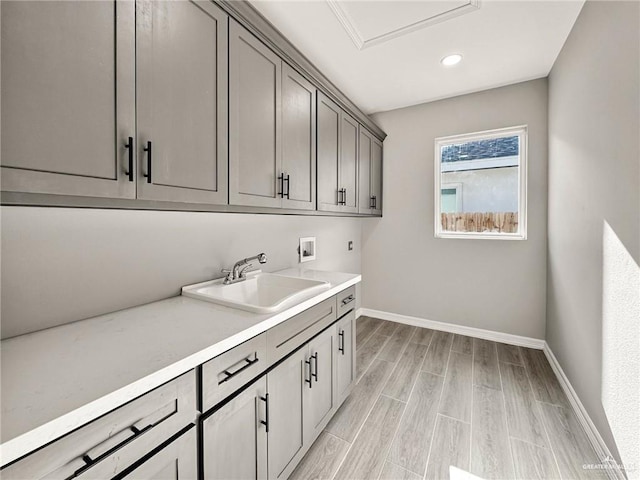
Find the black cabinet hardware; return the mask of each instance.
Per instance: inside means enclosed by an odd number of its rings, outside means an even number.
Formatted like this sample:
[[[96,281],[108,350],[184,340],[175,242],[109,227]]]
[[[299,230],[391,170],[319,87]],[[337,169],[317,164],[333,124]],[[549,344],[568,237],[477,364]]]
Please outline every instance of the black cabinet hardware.
[[[343,299],[342,300],[342,304],[343,306],[348,304],[352,302],[355,298],[353,294]]]
[[[316,384],[318,381],[318,351],[311,356],[312,359],[314,359],[314,367],[313,372],[315,372],[310,375],[314,378],[315,378]]]
[[[345,334],[344,330],[341,330],[338,335],[339,337],[339,341],[338,348],[342,355],[345,355],[345,343],[344,345],[345,339]]]
[[[283,173],[278,176],[279,186],[279,190],[278,195],[281,197],[279,198],[284,198],[284,173]]]
[[[312,386],[312,377],[313,377],[311,365],[311,358],[313,358],[314,357],[310,357],[309,360],[305,360],[305,364],[307,365],[308,369],[308,380],[306,377],[304,381],[309,384],[309,387],[311,390]]]
[[[347,192],[346,188],[342,188],[338,190],[338,205],[346,205],[346,192]]]
[[[281,198],[285,198],[289,199],[290,187],[290,176],[288,173],[285,177],[285,174],[283,173],[278,176],[279,183],[280,185],[278,194]],[[287,186],[285,191],[285,181]]]
[[[269,433],[269,395],[267,392],[264,397],[260,396],[260,400],[264,401],[265,403],[265,420],[262,420],[259,422],[265,426],[266,433]]]
[[[133,169],[133,161],[134,157],[133,144],[133,137],[128,137],[128,142],[124,146],[128,151],[128,171],[124,172],[127,175],[130,182],[134,182]]]
[[[373,198],[373,209],[377,209],[377,196],[374,195],[372,198]]]
[[[145,176],[143,177],[147,178],[147,183],[152,183],[152,143],[151,141],[147,141],[147,146],[142,149],[146,152],[147,152],[147,173],[143,175]]]
[[[222,372],[227,376],[218,382],[218,385],[222,384],[228,381],[243,371],[259,361],[256,353],[255,359],[245,358],[244,360],[245,364],[240,368],[236,371],[230,372],[227,369]]]

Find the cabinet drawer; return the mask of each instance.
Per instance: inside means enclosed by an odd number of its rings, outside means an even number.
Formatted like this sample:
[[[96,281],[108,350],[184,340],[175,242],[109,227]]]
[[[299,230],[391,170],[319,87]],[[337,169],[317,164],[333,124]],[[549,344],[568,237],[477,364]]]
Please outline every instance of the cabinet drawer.
[[[255,377],[267,368],[266,341],[266,334],[263,333],[214,358],[203,365],[202,376],[203,406],[205,412],[229,395]]]
[[[341,317],[348,312],[353,309],[355,309],[356,301],[356,289],[354,285],[348,288],[337,294],[337,318]]]
[[[196,389],[195,372],[191,371],[175,379],[74,431],[2,470],[2,480],[21,479],[66,479],[77,474],[84,479],[104,478],[107,471],[110,478],[128,467],[195,420],[196,416]]]
[[[278,325],[267,331],[267,358],[269,366],[273,364],[303,344],[308,340],[328,326],[336,319],[336,312],[335,297],[331,297],[288,320]]]

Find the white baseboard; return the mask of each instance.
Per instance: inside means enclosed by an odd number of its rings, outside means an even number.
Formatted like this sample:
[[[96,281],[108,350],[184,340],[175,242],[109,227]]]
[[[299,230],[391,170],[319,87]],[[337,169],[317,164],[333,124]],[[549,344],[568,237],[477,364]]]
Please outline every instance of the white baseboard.
[[[570,402],[573,409],[580,423],[597,455],[601,460],[614,458],[591,419],[586,410],[565,374],[548,344],[545,341],[543,351]],[[605,470],[611,479],[625,479],[624,474],[618,469],[613,468]]]
[[[410,316],[403,315],[365,308],[361,308],[356,311],[357,316],[363,315],[415,326],[475,337],[499,342],[514,345],[538,349],[543,349],[545,344],[544,340],[510,334],[471,327],[441,322]]]

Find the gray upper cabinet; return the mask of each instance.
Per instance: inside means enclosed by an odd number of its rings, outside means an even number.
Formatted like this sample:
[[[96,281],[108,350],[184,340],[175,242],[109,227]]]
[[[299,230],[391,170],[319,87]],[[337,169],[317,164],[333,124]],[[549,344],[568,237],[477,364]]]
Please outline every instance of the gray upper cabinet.
[[[331,211],[340,211],[338,186],[339,174],[341,109],[322,93],[318,93],[317,106],[317,171],[318,179],[317,206],[318,210]]]
[[[134,3],[109,1],[93,2],[48,2],[2,1],[0,6],[1,28],[1,121],[2,191],[8,191],[121,198],[135,198],[135,167],[129,180],[129,153],[134,146],[127,147],[129,137],[135,137],[135,59]]]
[[[382,215],[382,143],[367,130],[362,126],[360,126],[359,133],[359,207],[358,213],[378,215]]]
[[[231,204],[238,205],[273,207],[281,207],[281,198],[278,179],[281,171],[281,84],[282,60],[243,27],[234,20],[230,20],[229,31],[229,181],[229,199]]]
[[[373,137],[372,142],[371,173],[371,193],[373,197],[373,214],[382,216],[383,194],[383,144],[377,138]]]
[[[0,1],[1,65],[1,188],[4,205],[52,205],[122,208],[159,208],[257,212],[265,208],[357,214],[381,214],[382,166],[381,143],[368,132],[382,133],[356,108],[340,94],[322,81],[323,75],[299,60],[297,51],[274,31],[264,31],[264,23],[241,13],[254,11],[248,3],[201,0],[63,1],[33,2],[21,0]],[[332,93],[341,106],[319,91],[318,86]],[[360,124],[369,125],[365,143]]]
[[[342,211],[354,213],[358,212],[357,194],[358,166],[358,136],[359,126],[355,119],[342,110],[341,123],[339,184],[341,191]]]
[[[357,183],[358,161],[357,155],[358,143],[358,123],[325,95],[318,93],[317,110],[317,130],[318,210],[357,213],[358,209]]]
[[[227,204],[227,15],[210,1],[173,1],[137,0],[136,5],[137,118],[138,133],[137,152],[139,161],[138,198],[144,199],[215,204]]]
[[[287,64],[283,64],[282,75],[282,164],[281,176],[282,207],[311,210],[316,209],[316,88]]]

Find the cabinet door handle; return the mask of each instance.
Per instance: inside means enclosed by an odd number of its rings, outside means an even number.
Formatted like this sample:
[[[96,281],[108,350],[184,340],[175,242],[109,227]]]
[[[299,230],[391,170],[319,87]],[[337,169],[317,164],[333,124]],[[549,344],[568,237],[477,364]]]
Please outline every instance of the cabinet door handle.
[[[147,152],[147,173],[143,175],[147,179],[147,183],[152,183],[152,143],[151,141],[147,141],[147,146],[142,149],[146,152]]]
[[[308,380],[306,377],[304,381],[309,384],[309,388],[311,389],[312,387],[312,377],[313,377],[311,365],[311,360],[313,357],[313,356],[308,359],[310,360],[305,360],[305,364],[307,365],[308,369]]]
[[[375,194],[373,197],[373,208],[376,209],[377,209],[377,197]]]
[[[372,195],[370,198],[370,203],[369,207],[370,209],[374,209],[375,207],[375,196]]]
[[[133,160],[134,156],[133,141],[133,137],[129,136],[128,141],[124,146],[128,151],[128,171],[125,171],[125,175],[127,175],[130,182],[134,182],[133,169]]]
[[[338,205],[346,205],[346,192],[347,192],[346,188],[342,188],[338,190]]]
[[[228,381],[246,369],[250,367],[259,361],[259,359],[256,352],[253,359],[250,358],[250,356],[241,361],[240,363],[243,363],[243,366],[236,370],[232,372],[226,369],[222,372],[226,377],[219,381],[218,385],[222,384]]]
[[[339,343],[338,348],[342,355],[345,355],[345,343],[344,345],[345,334],[344,330],[341,330],[338,335],[339,337]]]
[[[341,302],[343,306],[348,304],[352,302],[355,298],[353,294],[352,294],[347,297],[343,298]]]
[[[315,352],[311,357],[314,361],[314,369],[312,370],[315,372],[311,374],[313,378],[315,378],[316,384],[318,381],[318,352]]]
[[[279,190],[278,195],[281,197],[279,198],[284,198],[284,173],[282,173],[278,176],[279,186]]]
[[[286,193],[282,195],[286,195],[286,198],[289,199],[290,197],[290,175],[288,174],[287,173],[286,178],[283,179],[283,192],[284,190],[284,182],[286,182],[287,186]]]
[[[265,420],[262,420],[259,422],[265,426],[266,433],[269,433],[269,395],[267,392],[264,397],[260,396],[260,400],[264,401],[265,403]]]

